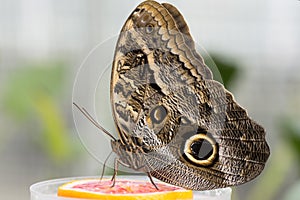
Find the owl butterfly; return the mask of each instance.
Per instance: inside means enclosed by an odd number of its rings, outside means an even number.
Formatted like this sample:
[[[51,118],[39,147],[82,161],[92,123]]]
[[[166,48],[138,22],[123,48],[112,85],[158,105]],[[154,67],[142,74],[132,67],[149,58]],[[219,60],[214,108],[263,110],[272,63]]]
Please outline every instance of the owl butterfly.
[[[162,4],[149,0],[140,4],[130,15],[122,29],[116,46],[111,77],[111,86],[110,90],[113,115],[119,136],[119,140],[112,140],[111,145],[114,152],[118,155],[115,164],[119,163],[132,169],[147,173],[150,178],[154,177],[165,182],[193,190],[205,190],[237,185],[250,181],[261,173],[270,154],[269,148],[266,142],[264,129],[248,117],[246,110],[237,104],[232,95],[223,85],[212,79],[212,74],[200,55],[196,52],[194,42],[190,34],[189,29],[183,17],[175,7],[166,3]]]

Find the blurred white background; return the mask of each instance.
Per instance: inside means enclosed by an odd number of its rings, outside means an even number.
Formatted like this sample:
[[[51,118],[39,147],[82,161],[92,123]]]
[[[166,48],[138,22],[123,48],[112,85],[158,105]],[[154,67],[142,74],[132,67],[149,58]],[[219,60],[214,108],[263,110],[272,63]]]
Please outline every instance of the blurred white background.
[[[132,11],[141,1],[133,0],[111,1],[97,0],[25,0],[0,0],[0,155],[1,199],[12,200],[29,198],[29,185],[38,181],[60,177],[100,174],[102,165],[89,154],[81,144],[77,135],[72,116],[72,90],[77,70],[90,51],[97,45],[115,37]],[[212,55],[217,55],[237,66],[238,74],[232,81],[230,89],[239,103],[248,110],[249,115],[265,127],[267,131],[267,139],[271,148],[271,156],[262,175],[252,182],[236,188],[233,199],[293,199],[291,189],[298,183],[300,170],[299,149],[300,134],[298,122],[300,118],[300,68],[299,64],[300,48],[300,0],[265,0],[239,1],[229,0],[221,1],[203,0],[199,1],[189,0],[170,0],[183,14],[197,43],[204,47]],[[113,56],[114,51],[105,51],[101,57],[108,58]],[[109,146],[109,140],[99,141],[100,152],[102,144]],[[98,132],[91,126],[87,126],[86,132]],[[110,47],[114,49],[115,43],[111,42]],[[105,156],[109,150],[103,150]]]

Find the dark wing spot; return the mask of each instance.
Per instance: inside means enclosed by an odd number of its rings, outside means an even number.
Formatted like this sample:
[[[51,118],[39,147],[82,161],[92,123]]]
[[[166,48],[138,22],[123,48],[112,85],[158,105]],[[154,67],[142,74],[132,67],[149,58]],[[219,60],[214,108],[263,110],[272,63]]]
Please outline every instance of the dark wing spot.
[[[211,156],[213,152],[213,148],[211,144],[207,141],[203,139],[201,139],[193,142],[190,147],[191,149],[192,155],[193,155],[195,159],[200,160],[205,160]]]

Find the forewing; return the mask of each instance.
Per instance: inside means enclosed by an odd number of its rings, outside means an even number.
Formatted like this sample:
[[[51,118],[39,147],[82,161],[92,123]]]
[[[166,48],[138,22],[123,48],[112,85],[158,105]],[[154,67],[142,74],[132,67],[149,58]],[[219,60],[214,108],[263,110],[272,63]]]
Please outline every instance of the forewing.
[[[137,7],[129,17],[122,29],[116,47],[111,78],[111,99],[114,117],[117,126],[122,140],[126,141],[130,133],[134,128],[145,109],[144,103],[149,94],[152,95],[152,89],[158,90],[156,92],[164,96],[176,91],[178,87],[182,87],[187,82],[196,82],[203,79],[211,79],[212,75],[210,71],[205,65],[202,58],[196,51],[186,24],[183,20],[179,27],[175,19],[182,20],[178,15],[178,11],[168,4],[162,5],[153,1],[146,1]],[[162,63],[169,68],[161,72]],[[183,80],[180,85],[177,74],[181,74],[180,78]],[[166,75],[171,77],[165,80]]]

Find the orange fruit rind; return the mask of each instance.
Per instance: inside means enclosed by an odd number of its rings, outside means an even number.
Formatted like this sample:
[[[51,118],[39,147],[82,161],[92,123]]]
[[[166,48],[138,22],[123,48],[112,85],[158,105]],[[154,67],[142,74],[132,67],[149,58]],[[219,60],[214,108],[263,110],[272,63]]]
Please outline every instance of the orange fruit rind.
[[[126,180],[119,180],[117,179],[114,187],[111,187],[113,181],[109,180],[89,179],[84,179],[82,180],[77,180],[66,183],[62,185],[58,189],[58,196],[75,198],[82,199],[91,199],[114,200],[147,200],[151,199],[160,200],[189,200],[193,199],[193,194],[191,190],[188,190],[162,182],[156,183],[158,190],[152,185],[150,181]]]

